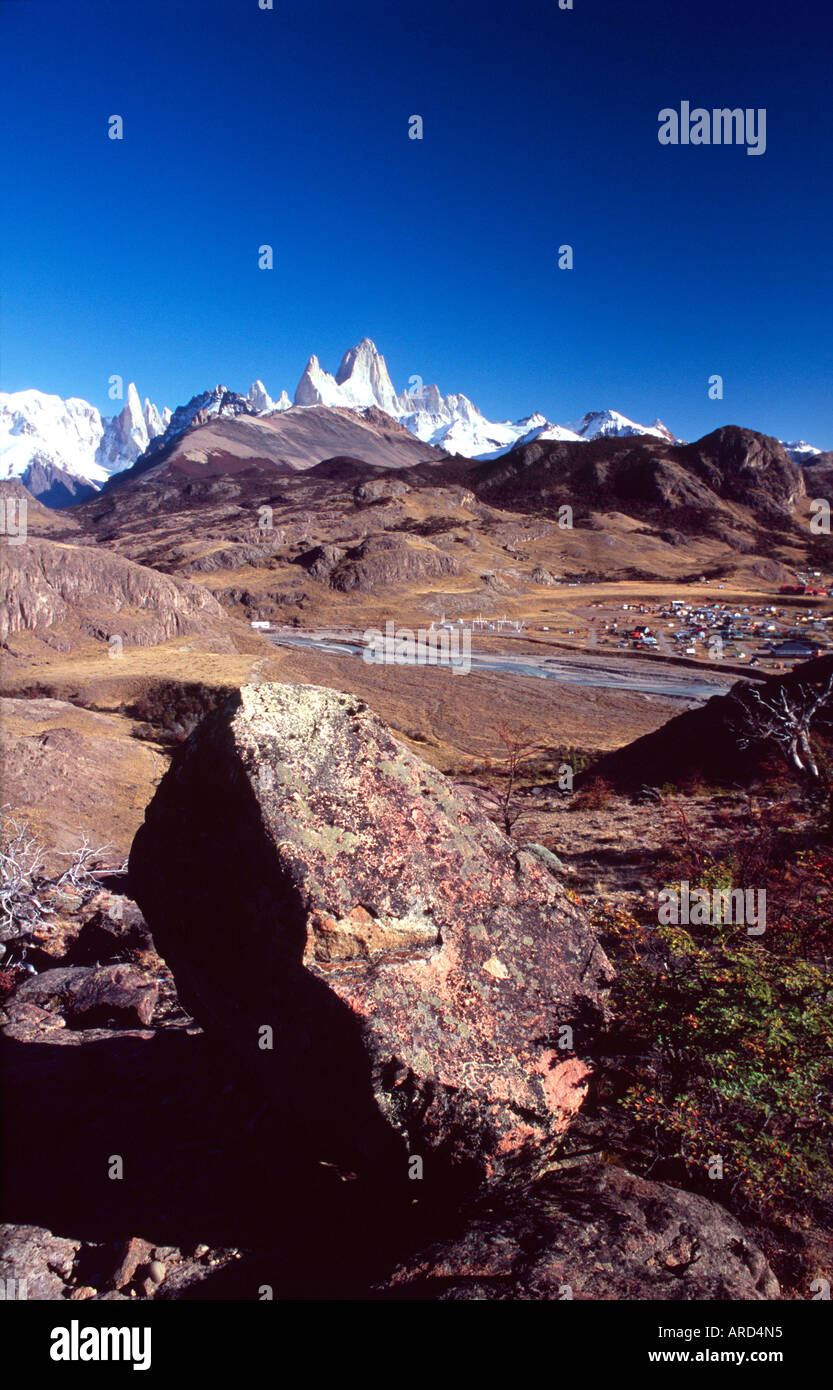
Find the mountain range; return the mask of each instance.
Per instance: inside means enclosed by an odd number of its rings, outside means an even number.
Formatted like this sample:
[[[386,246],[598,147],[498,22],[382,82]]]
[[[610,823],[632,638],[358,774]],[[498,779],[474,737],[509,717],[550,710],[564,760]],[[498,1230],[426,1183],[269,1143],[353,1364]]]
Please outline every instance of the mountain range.
[[[566,426],[553,423],[538,411],[515,422],[490,422],[463,393],[442,395],[438,387],[412,376],[405,391],[396,393],[383,356],[368,337],[345,353],[335,376],[323,369],[317,356],[310,356],[291,401],[285,390],[274,400],[261,380],[254,381],[245,397],[220,384],[196,395],[175,410],[160,409],[146,397],[143,405],[135,385],[130,383],[123,409],[111,417],[102,417],[96,407],[76,397],[65,399],[34,390],[0,394],[0,479],[18,479],[44,504],[57,507],[82,501],[139,463],[141,472],[172,450],[184,435],[214,419],[248,416],[270,419],[290,413],[297,427],[280,431],[284,440],[309,435],[308,427],[297,420],[301,413],[324,406],[329,420],[324,433],[332,429],[332,412],[348,412],[356,424],[369,415],[371,429],[388,419],[433,451],[485,461],[499,458],[517,446],[536,441],[576,442],[615,438],[648,437],[670,445],[679,442],[659,418],[650,425],[639,424],[616,410],[592,411]],[[821,452],[803,440],[783,445],[793,462],[807,464]],[[290,467],[304,467],[304,463],[293,457],[285,459]]]
[[[103,418],[95,407],[80,398],[64,399],[35,390],[0,394],[0,479],[20,479],[35,496],[48,505],[60,506],[79,501],[101,487],[111,476],[131,466],[152,440],[165,432],[171,420],[171,411],[159,409],[146,398],[143,407],[134,383],[129,384],[124,408],[116,415]]]

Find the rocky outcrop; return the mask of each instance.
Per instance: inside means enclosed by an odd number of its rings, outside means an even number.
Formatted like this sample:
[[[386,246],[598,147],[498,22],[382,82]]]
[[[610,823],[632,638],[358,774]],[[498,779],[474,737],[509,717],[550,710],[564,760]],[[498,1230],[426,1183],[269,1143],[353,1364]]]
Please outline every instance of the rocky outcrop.
[[[587,1045],[598,1030],[609,969],[582,917],[557,885],[563,866],[543,845],[509,843],[468,799],[398,744],[356,698],[286,685],[240,692],[181,749],[149,813],[130,860],[133,878],[178,976],[182,999],[212,1031],[206,1034],[187,1017],[120,870],[93,875],[80,888],[65,880],[34,883],[43,925],[0,953],[0,1045],[5,1127],[28,1140],[4,1151],[7,1226],[0,1227],[0,1274],[7,1296],[78,1301],[260,1297],[264,1283],[281,1297],[469,1300],[776,1299],[779,1289],[757,1245],[717,1204],[580,1156],[588,1137],[558,1142],[585,1088]],[[127,1183],[102,1181],[111,1153],[125,1156]],[[259,1105],[251,1081],[266,1087],[271,1104]]]
[[[357,503],[363,505],[372,504],[380,501],[400,498],[405,496],[410,490],[407,484],[399,479],[384,478],[371,480],[357,484],[353,493],[354,498]]]
[[[7,1300],[84,1302],[158,1298],[166,1299],[193,1298],[200,1285],[230,1263],[237,1252],[200,1246],[184,1251],[176,1246],[158,1247],[137,1236],[118,1243],[114,1253],[113,1243],[84,1241],[57,1236],[45,1227],[4,1222],[0,1227],[0,1282]]]
[[[734,426],[726,426],[681,449],[679,458],[696,473],[714,493],[721,498],[740,503],[766,516],[789,517],[806,492],[803,472],[791,460],[778,440],[755,431]]]
[[[64,622],[71,614],[89,633],[106,638],[113,634],[122,634],[133,645],[151,645],[188,632],[204,630],[214,620],[223,621],[223,610],[206,590],[174,579],[102,549],[31,538],[24,544],[5,546],[0,551],[0,586],[6,598],[0,608],[0,640],[25,629],[40,629]]]
[[[326,582],[333,570],[347,553],[343,547],[327,544],[310,548],[298,555],[294,562],[302,567],[316,580]]]
[[[31,1006],[53,1016],[53,1021],[76,1030],[106,1026],[112,1028],[148,1027],[152,1019],[159,992],[157,984],[130,965],[117,964],[101,967],[68,967],[46,970],[24,981],[5,1008],[13,1025],[17,1019],[17,1011],[22,1009],[21,1021],[35,1021],[30,1012]]]
[[[464,1171],[473,1179],[491,1179],[544,1156],[582,1101],[588,1076],[582,1045],[600,1026],[611,969],[586,921],[539,859],[518,849],[440,775],[397,742],[355,696],[295,685],[248,686],[194,732],[161,783],[130,851],[130,882],[160,951],[174,972],[182,1002],[204,1026],[228,1037],[250,1070],[274,1093],[291,1093],[309,1123],[346,1138],[363,1158],[404,1174],[409,1155]]]
[[[460,571],[458,562],[428,542],[389,536],[375,536],[349,551],[329,575],[330,587],[342,592],[372,592],[384,587],[448,575],[457,575]]]
[[[82,1241],[59,1237],[41,1226],[5,1223],[0,1226],[0,1280],[6,1300],[49,1301],[64,1298]]]
[[[179,567],[179,573],[184,576],[211,573],[221,570],[238,570],[248,566],[268,566],[284,542],[280,533],[267,544],[243,543],[231,546],[219,547],[193,559],[186,559]]]
[[[514,1301],[597,1300],[762,1300],[779,1298],[779,1285],[760,1250],[727,1211],[703,1197],[643,1179],[619,1168],[599,1163],[553,1176],[497,1214],[491,1213],[475,1218],[460,1237],[433,1246],[399,1266],[385,1286],[389,1297],[451,1301],[482,1300]]]

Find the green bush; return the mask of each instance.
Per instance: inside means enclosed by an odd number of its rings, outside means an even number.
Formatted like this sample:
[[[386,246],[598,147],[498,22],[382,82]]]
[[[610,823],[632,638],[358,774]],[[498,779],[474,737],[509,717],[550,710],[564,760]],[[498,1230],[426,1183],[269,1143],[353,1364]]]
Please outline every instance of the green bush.
[[[627,1079],[619,1102],[657,1158],[682,1164],[687,1180],[702,1190],[732,1196],[736,1205],[770,1216],[833,1194],[832,1107],[833,980],[821,964],[773,950],[726,924],[711,925],[705,938],[681,926],[658,926],[651,946],[644,927],[624,909],[599,909],[599,927],[619,971],[611,1000],[631,1052]],[[722,1180],[710,1182],[709,1165],[717,1154],[723,1160]]]

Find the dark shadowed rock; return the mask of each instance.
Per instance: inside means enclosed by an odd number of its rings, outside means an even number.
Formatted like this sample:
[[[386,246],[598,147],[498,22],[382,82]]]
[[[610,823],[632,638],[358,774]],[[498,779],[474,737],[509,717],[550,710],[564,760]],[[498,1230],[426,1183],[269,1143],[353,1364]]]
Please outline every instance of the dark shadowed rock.
[[[583,442],[535,440],[518,446],[498,459],[483,462],[470,469],[469,482],[477,496],[488,503],[517,510],[552,511],[568,496],[578,519],[593,513],[620,512],[673,527],[685,535],[728,526],[733,532],[738,523],[737,503],[747,510],[746,522],[753,527],[787,526],[806,491],[803,475],[777,439],[735,426],[726,426],[686,446],[655,438],[607,438]]]
[[[174,972],[182,1002],[204,1026],[221,1030],[272,1090],[290,1096],[325,1133],[348,1135],[359,1153],[403,1174],[408,1153],[466,1166],[473,1177],[492,1178],[545,1150],[583,1100],[588,1070],[580,1050],[601,1023],[610,967],[587,923],[540,860],[516,848],[438,773],[399,744],[355,696],[297,685],[246,686],[223,711],[205,721],[175,758],[149,807],[130,854],[130,881],[158,945]]]
[[[649,1300],[653,1301],[778,1299],[780,1288],[761,1251],[750,1240],[743,1228],[721,1207],[706,1198],[645,1179],[601,1163],[552,1176],[499,1213],[478,1216],[457,1239],[435,1245],[400,1266],[385,1285],[389,1296],[406,1299],[459,1300]]]
[[[756,689],[763,698],[771,701],[794,692],[798,686],[822,691],[833,674],[833,655],[827,654],[796,666],[792,670],[751,684],[748,680],[737,681],[728,694],[713,696],[706,704],[676,716],[656,730],[602,756],[591,769],[578,775],[578,787],[597,777],[623,790],[683,781],[694,774],[719,785],[747,784],[760,778],[765,758],[774,758],[775,769],[781,771],[781,756],[762,740],[742,746],[737,733],[742,709],[751,707],[750,691]],[[829,737],[833,723],[833,700],[825,701],[814,721],[814,730]]]
[[[14,1023],[22,1009],[21,1022],[31,1006],[59,1016],[72,1029],[93,1029],[100,1026],[125,1027],[146,1026],[150,1024],[159,992],[157,984],[129,965],[116,964],[98,968],[86,967],[69,967],[47,970],[24,981],[6,1006],[6,1011]]]
[[[82,924],[75,938],[68,944],[66,960],[69,965],[87,965],[111,961],[122,952],[152,949],[150,934],[138,909],[129,899],[102,891],[91,905],[91,911]]]

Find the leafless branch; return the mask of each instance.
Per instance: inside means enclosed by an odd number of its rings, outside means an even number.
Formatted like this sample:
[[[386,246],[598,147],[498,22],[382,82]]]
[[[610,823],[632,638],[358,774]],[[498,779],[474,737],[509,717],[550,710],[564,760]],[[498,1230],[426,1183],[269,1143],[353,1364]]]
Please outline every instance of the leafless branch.
[[[820,712],[833,698],[833,674],[822,689],[803,683],[790,688],[783,683],[775,692],[766,692],[750,686],[736,702],[738,713],[734,726],[739,748],[746,748],[755,743],[773,743],[794,771],[815,781],[822,780],[819,765],[811,744],[811,727]]]
[[[0,840],[0,941],[30,940],[47,927],[56,910],[48,900],[56,889],[74,889],[85,899],[99,890],[99,876],[112,870],[94,867],[109,846],[92,846],[85,834],[80,847],[64,853],[71,861],[67,869],[55,879],[43,873],[44,847],[27,824],[14,818],[7,807],[2,807],[3,825]]]

